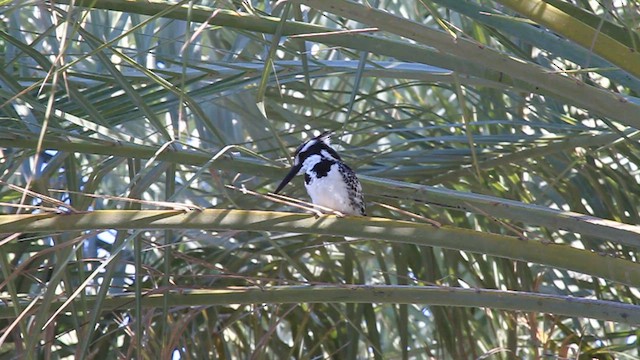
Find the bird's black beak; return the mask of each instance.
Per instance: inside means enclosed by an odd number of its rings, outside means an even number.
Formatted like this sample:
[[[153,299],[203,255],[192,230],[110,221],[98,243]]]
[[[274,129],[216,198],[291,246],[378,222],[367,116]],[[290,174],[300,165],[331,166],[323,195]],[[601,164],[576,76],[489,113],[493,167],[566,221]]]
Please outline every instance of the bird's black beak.
[[[298,164],[300,165],[293,166],[290,171],[285,177],[279,185],[275,191],[275,194],[278,194],[292,179],[292,178],[296,176],[300,170],[302,166],[302,164]]]

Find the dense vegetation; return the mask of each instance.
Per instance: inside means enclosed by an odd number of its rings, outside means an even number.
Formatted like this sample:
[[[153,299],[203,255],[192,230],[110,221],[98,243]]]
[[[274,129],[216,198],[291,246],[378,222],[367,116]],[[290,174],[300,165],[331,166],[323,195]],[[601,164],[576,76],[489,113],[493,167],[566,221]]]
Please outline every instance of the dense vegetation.
[[[256,359],[387,358],[638,358],[640,268],[636,258],[640,244],[640,145],[640,67],[639,4],[628,1],[499,0],[349,1],[342,0],[250,1],[65,1],[0,2],[0,127],[0,234],[0,355],[3,359],[24,358]],[[268,196],[286,173],[293,148],[323,130],[334,130],[333,143],[363,182],[369,217],[313,216],[291,200]],[[290,198],[309,200],[299,178],[283,191]]]

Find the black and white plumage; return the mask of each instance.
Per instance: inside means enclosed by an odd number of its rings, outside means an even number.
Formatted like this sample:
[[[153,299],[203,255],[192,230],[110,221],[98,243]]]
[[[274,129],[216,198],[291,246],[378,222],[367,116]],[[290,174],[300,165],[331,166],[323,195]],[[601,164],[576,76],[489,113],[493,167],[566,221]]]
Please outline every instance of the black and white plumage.
[[[365,215],[365,207],[361,185],[354,171],[345,164],[337,153],[330,145],[329,137],[331,132],[325,132],[307,141],[298,147],[294,155],[294,164],[290,171],[277,188],[275,194],[279,193],[294,176],[304,173],[305,187],[314,204],[333,209],[345,215]]]

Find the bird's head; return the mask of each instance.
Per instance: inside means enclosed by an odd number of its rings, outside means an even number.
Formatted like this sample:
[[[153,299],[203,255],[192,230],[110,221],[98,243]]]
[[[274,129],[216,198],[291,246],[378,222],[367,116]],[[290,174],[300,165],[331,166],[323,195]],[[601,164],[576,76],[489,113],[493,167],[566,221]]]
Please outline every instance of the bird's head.
[[[285,177],[275,191],[276,194],[280,192],[284,187],[287,184],[291,181],[293,177],[305,171],[307,166],[312,163],[314,164],[321,159],[326,159],[334,161],[341,161],[340,157],[330,144],[331,131],[325,131],[319,135],[305,142],[298,147],[295,152],[293,165],[289,173]],[[310,162],[306,161],[309,159],[316,159],[317,161]]]

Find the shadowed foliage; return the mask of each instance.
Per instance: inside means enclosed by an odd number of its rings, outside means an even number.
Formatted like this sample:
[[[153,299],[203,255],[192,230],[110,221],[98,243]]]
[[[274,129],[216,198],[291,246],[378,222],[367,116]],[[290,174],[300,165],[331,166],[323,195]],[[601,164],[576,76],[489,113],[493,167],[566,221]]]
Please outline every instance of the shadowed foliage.
[[[497,0],[351,1],[340,0],[250,1],[0,1],[0,151],[0,357],[4,358],[153,359],[303,359],[638,358],[640,269],[636,258],[640,246],[639,205],[640,47],[638,4],[630,1]],[[297,178],[282,191],[290,199],[269,195],[289,170],[291,152],[303,141],[324,131],[333,131],[332,143],[363,184],[368,217],[309,214],[308,196]]]

